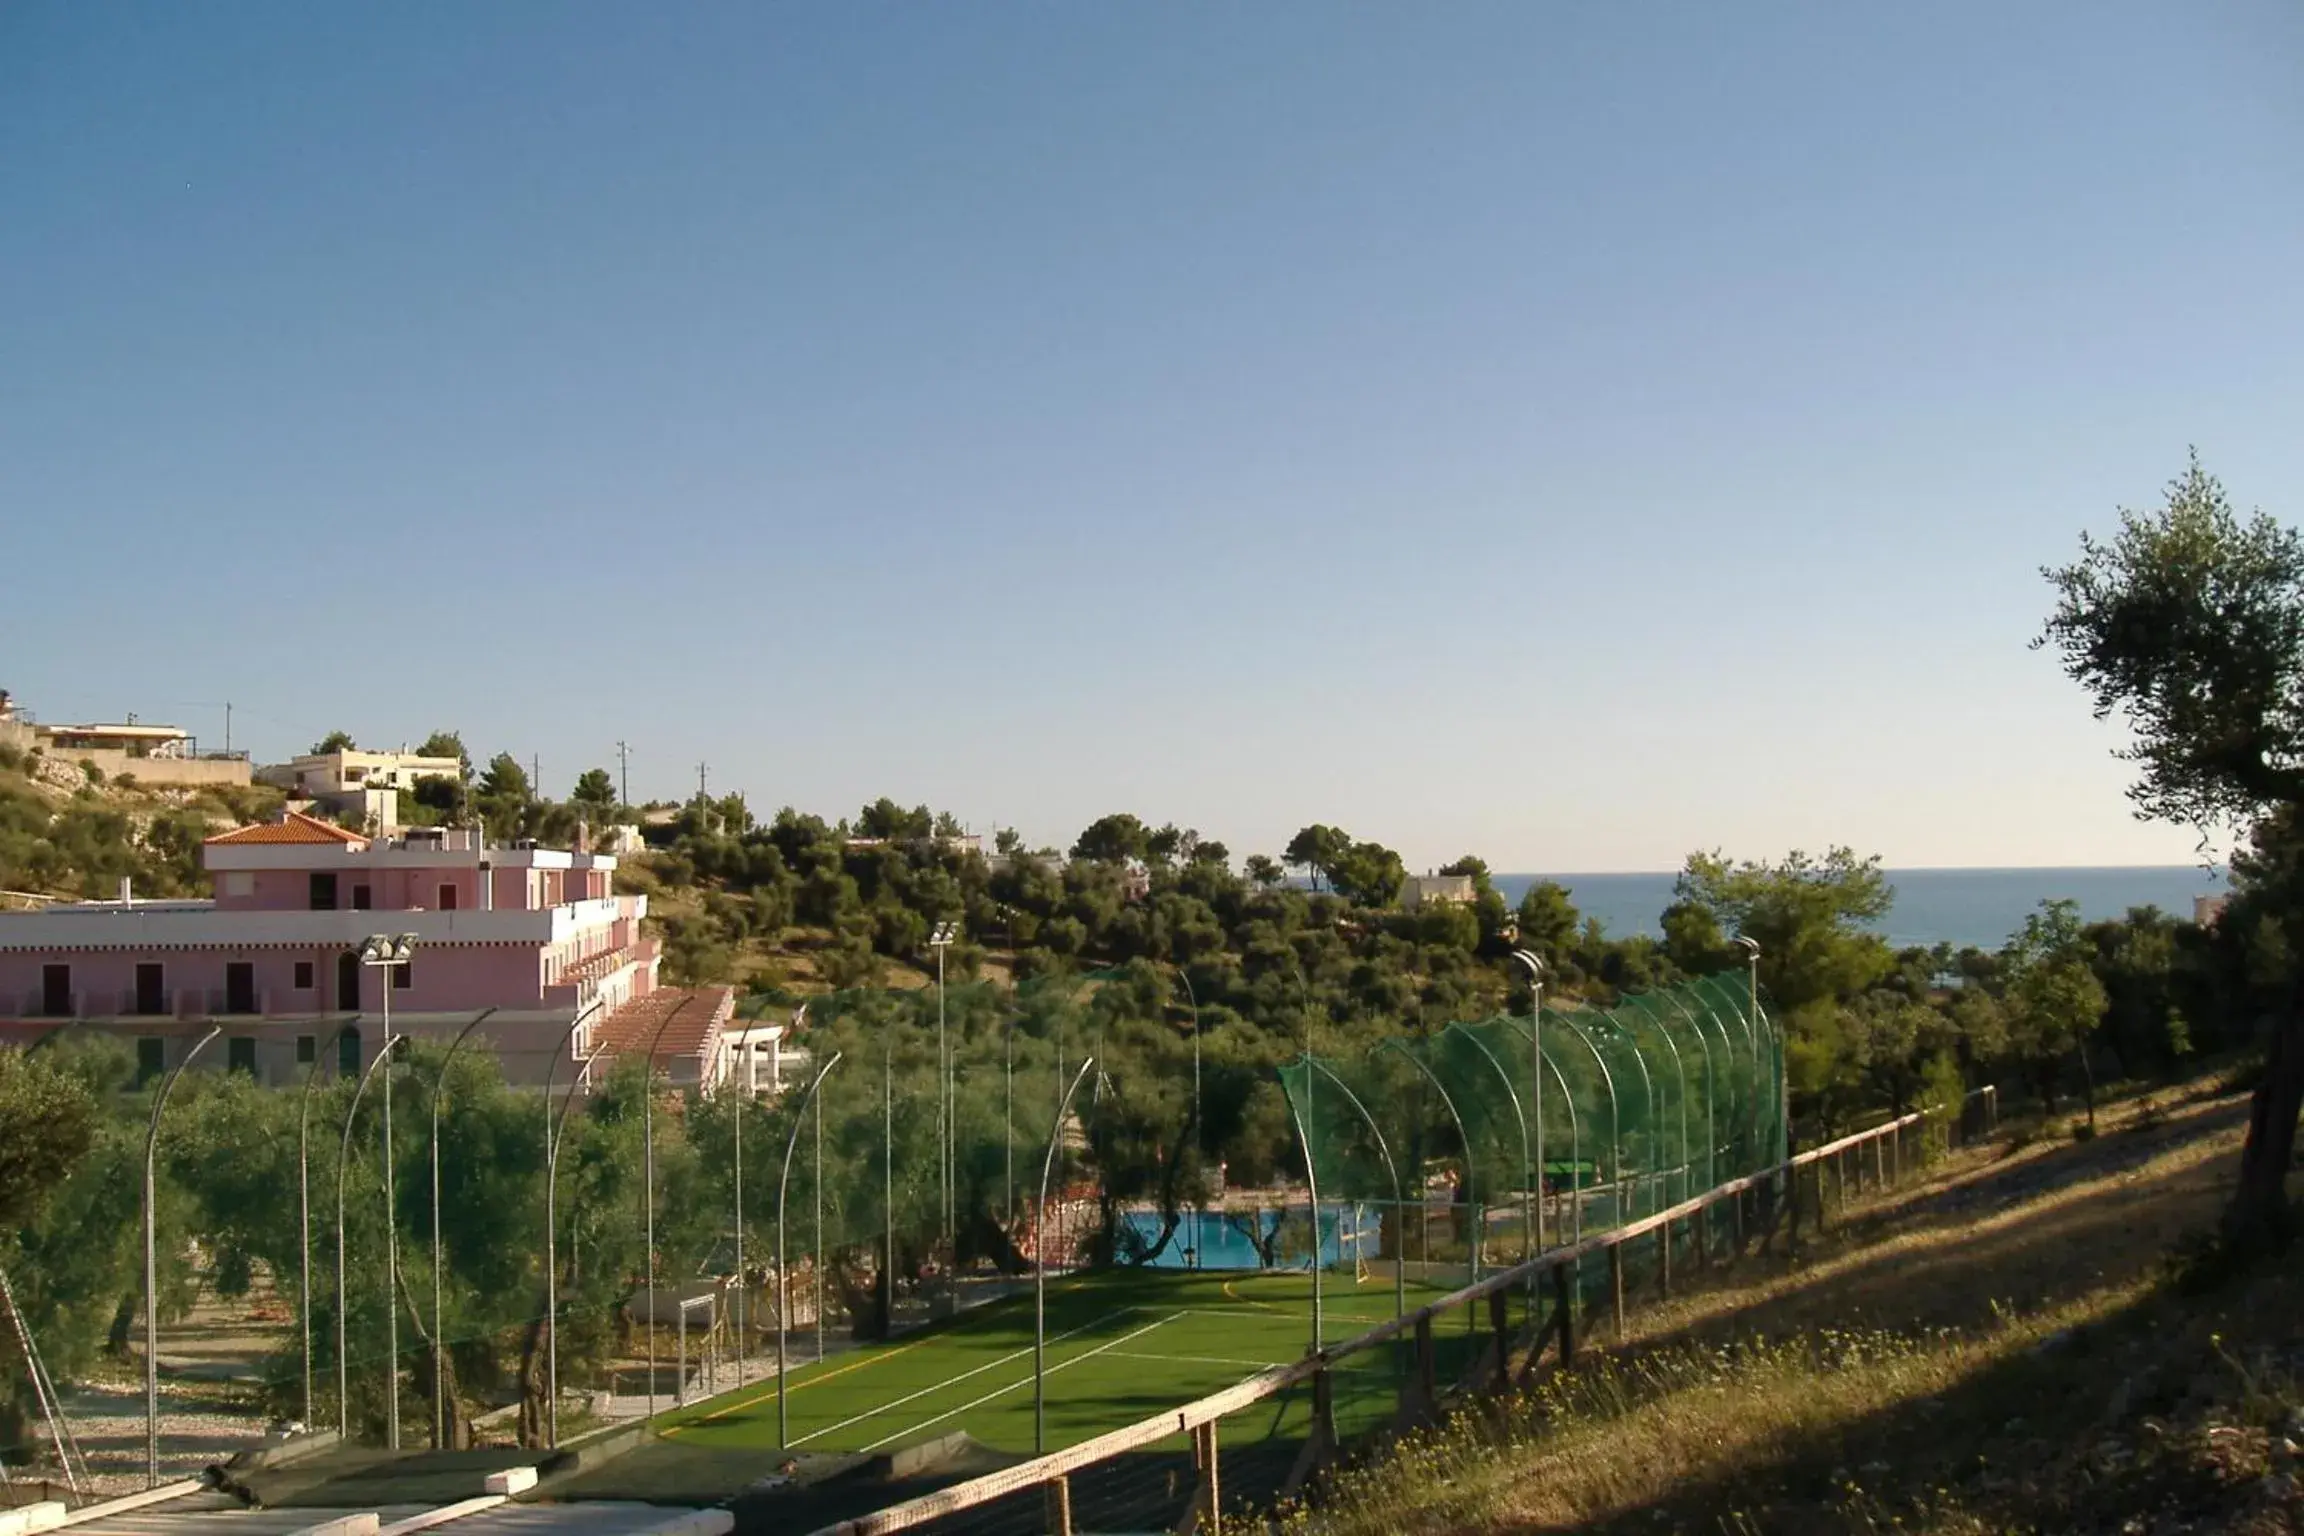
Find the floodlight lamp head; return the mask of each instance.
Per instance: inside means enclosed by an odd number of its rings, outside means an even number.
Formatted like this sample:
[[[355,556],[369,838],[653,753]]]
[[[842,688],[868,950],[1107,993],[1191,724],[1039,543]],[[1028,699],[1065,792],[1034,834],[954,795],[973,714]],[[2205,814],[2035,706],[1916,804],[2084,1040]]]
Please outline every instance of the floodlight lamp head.
[[[955,942],[957,935],[957,924],[950,922],[941,922],[936,925],[929,940],[931,947],[943,947]]]

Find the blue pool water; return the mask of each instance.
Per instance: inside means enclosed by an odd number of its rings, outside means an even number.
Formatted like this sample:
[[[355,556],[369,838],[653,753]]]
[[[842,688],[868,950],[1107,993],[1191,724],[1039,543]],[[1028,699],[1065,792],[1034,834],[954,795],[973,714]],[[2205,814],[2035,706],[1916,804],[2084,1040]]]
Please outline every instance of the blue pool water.
[[[1192,1250],[1197,1243],[1199,1269],[1250,1270],[1262,1268],[1262,1260],[1246,1232],[1234,1221],[1262,1220],[1267,1231],[1282,1212],[1239,1213],[1232,1222],[1215,1212],[1203,1216],[1187,1211],[1170,1243],[1149,1268],[1192,1268]],[[1321,1213],[1321,1244],[1323,1268],[1338,1265],[1357,1255],[1376,1256],[1378,1218],[1374,1207],[1355,1205],[1323,1205]],[[1158,1211],[1130,1211],[1122,1217],[1148,1243],[1157,1239],[1162,1224]],[[1302,1267],[1301,1254],[1282,1257],[1285,1267]],[[1283,1214],[1289,1218],[1301,1219],[1301,1206]]]

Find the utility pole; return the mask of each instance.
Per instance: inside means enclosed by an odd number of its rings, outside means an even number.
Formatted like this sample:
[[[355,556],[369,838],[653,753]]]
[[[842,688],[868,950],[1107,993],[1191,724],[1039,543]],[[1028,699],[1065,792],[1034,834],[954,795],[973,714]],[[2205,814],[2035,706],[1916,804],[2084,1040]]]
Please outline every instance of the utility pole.
[[[228,757],[231,751],[232,729],[232,711],[233,707],[231,701],[226,701],[224,708],[225,714],[224,750]]]
[[[626,742],[620,740],[615,744],[619,760],[619,795],[621,805],[630,805],[628,776],[629,748]]]
[[[530,785],[531,794],[541,799],[542,789],[540,770],[540,760],[537,755],[532,754],[531,762]]]
[[[708,764],[700,761],[697,767],[699,778],[699,799],[708,798],[707,778],[708,770]]]

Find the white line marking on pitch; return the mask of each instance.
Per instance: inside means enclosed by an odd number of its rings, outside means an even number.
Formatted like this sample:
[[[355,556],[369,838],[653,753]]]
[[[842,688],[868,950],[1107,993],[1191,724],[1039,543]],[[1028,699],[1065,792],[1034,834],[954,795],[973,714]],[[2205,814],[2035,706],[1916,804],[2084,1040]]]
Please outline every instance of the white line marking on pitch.
[[[1028,1346],[933,1385],[881,1404],[869,1410],[793,1440],[791,1446],[796,1447],[854,1425],[960,1382],[1032,1354],[1032,1347]],[[1057,1336],[1048,1342],[1058,1342],[1092,1330],[1117,1318],[1128,1316],[1144,1309],[1131,1307],[1118,1310],[1081,1327]]]
[[[1031,1385],[1034,1378],[1028,1377],[1000,1388],[925,1421],[910,1426],[862,1448],[860,1454],[868,1454],[906,1436],[931,1427],[948,1419],[981,1406],[999,1397]],[[1043,1376],[1051,1376],[1070,1366],[1105,1353],[1181,1318],[1188,1314],[1177,1312],[1046,1369]]]
[[[1241,1367],[1256,1370],[1269,1369],[1285,1363],[1270,1361],[1113,1350],[1113,1357],[1161,1363],[1179,1363],[1204,1364],[1228,1367]]]

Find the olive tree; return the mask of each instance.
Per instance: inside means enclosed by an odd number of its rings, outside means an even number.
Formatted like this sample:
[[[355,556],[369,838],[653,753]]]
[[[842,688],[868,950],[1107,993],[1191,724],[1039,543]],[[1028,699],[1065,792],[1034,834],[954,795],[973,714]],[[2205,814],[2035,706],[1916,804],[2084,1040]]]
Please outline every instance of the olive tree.
[[[2122,755],[2138,767],[2130,792],[2140,817],[2193,826],[2205,852],[2214,836],[2304,805],[2304,538],[2260,511],[2243,521],[2194,452],[2184,472],[2167,485],[2164,506],[2145,512],[2122,510],[2118,531],[2106,542],[2083,533],[2080,560],[2044,571],[2057,600],[2036,647],[2054,649],[2068,674],[2089,691],[2098,718],[2124,717],[2134,742]],[[2270,1033],[2262,1082],[2256,1090],[2239,1180],[2226,1218],[2226,1234],[2241,1243],[2284,1233],[2289,1215],[2285,1184],[2304,1098],[2304,974],[2293,980]],[[2304,931],[2297,903],[2283,902],[2287,927]]]

